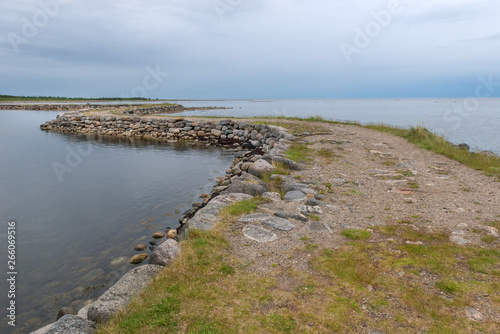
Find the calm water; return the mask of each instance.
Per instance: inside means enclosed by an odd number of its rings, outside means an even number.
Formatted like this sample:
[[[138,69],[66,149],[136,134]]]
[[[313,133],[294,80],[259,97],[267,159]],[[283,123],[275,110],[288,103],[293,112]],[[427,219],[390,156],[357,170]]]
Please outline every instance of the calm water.
[[[56,117],[56,113],[31,111],[0,111],[0,240],[2,267],[7,273],[6,244],[7,222],[13,220],[17,223],[17,328],[19,333],[24,333],[55,320],[58,308],[73,303],[78,310],[87,299],[94,299],[132,267],[126,260],[136,252],[132,248],[139,242],[147,243],[155,231],[177,226],[180,215],[199,199],[200,194],[209,192],[215,183],[215,177],[224,174],[233,157],[230,153],[219,150],[195,149],[183,146],[154,142],[89,138],[82,136],[46,133],[39,130],[39,124]],[[0,296],[1,314],[0,333],[10,333],[13,329],[6,327],[7,287],[3,278],[0,282]]]
[[[478,105],[468,105],[471,100],[459,99],[331,99],[309,100],[305,99],[293,100],[248,100],[226,101],[177,101],[187,107],[208,106],[230,107],[234,109],[224,110],[194,111],[183,115],[228,116],[243,117],[268,116],[309,117],[318,115],[326,119],[348,121],[357,121],[363,124],[372,123],[381,123],[406,127],[420,125],[445,136],[450,141],[457,144],[465,142],[475,149],[482,150],[491,150],[500,154],[500,98],[490,98],[481,100]]]

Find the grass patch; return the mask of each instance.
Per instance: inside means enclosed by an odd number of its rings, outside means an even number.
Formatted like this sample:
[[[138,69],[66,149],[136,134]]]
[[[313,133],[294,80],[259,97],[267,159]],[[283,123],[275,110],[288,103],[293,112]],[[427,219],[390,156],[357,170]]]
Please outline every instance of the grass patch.
[[[320,216],[315,214],[312,214],[308,217],[312,220],[318,222],[320,221]]]
[[[290,146],[290,147],[285,153],[285,154],[289,159],[294,161],[297,162],[304,162],[310,160],[309,156],[310,150],[306,145],[302,144],[295,143]]]
[[[487,155],[480,153],[470,152],[459,148],[447,141],[444,137],[436,135],[425,128],[421,126],[411,127],[409,129],[405,129],[383,125],[368,125],[364,127],[402,137],[422,148],[445,156],[465,164],[477,170],[482,170],[488,175],[500,177],[500,157]]]
[[[364,240],[370,238],[371,234],[370,232],[365,230],[351,229],[346,229],[341,232],[342,235],[351,240]]]
[[[269,272],[254,273],[232,255],[229,243],[219,231],[191,231],[189,239],[181,244],[182,250],[179,258],[163,271],[133,303],[108,323],[99,327],[97,334],[112,333],[358,333],[361,323],[366,328],[388,333],[411,332],[442,333],[494,333],[498,326],[496,318],[488,316],[486,309],[479,309],[486,317],[481,321],[471,321],[463,314],[466,307],[478,304],[476,298],[480,295],[489,309],[499,309],[500,303],[497,292],[500,287],[500,279],[498,275],[499,251],[472,246],[460,246],[450,243],[446,233],[430,233],[416,230],[402,225],[376,226],[374,238],[350,242],[335,249],[321,249],[304,236],[301,240],[311,245],[311,249],[297,248],[290,259],[313,249],[307,271],[289,269],[270,261]],[[381,235],[390,235],[394,243],[377,242],[375,237]],[[424,245],[407,245],[404,240],[422,240]]]
[[[224,215],[233,216],[238,216],[243,214],[247,214],[251,213],[257,209],[258,205],[257,200],[254,198],[250,199],[249,199],[236,202],[222,209],[220,213],[220,216],[226,216]]]

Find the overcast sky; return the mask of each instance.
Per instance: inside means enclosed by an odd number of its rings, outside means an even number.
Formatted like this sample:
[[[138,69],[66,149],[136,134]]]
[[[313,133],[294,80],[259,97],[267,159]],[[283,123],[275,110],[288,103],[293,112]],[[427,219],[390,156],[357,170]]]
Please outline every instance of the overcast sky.
[[[18,0],[14,1],[0,0],[0,94],[101,97],[106,96],[143,96],[153,98],[339,98],[362,97],[457,97],[474,96],[480,75],[500,83],[500,0],[490,0],[202,0]],[[500,84],[497,84],[492,95],[500,97]]]

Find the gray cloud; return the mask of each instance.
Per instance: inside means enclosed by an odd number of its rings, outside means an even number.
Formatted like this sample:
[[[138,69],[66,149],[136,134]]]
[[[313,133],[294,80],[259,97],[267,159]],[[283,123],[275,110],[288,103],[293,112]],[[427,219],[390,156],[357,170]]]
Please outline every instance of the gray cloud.
[[[237,1],[217,0],[189,0],[151,1],[129,0],[114,2],[72,0],[60,7],[58,12],[26,43],[20,44],[18,54],[13,51],[8,38],[10,32],[22,37],[23,17],[31,21],[41,9],[36,0],[20,0],[0,4],[0,71],[2,75],[0,93],[36,95],[41,94],[83,96],[127,95],[134,86],[140,84],[149,67],[158,67],[171,74],[158,88],[148,93],[149,97],[195,98],[276,97],[390,96],[392,92],[414,96],[420,92],[427,95],[429,83],[439,81],[453,82],[457,76],[468,78],[473,87],[476,76],[488,73],[500,74],[498,40],[498,31],[492,31],[500,11],[499,1],[440,0],[402,1],[402,12],[392,15],[389,23],[370,39],[370,44],[352,55],[351,63],[347,62],[340,48],[341,43],[354,44],[358,29],[365,30],[375,20],[372,14],[387,10],[389,1],[356,0],[352,1],[246,0]],[[461,80],[456,85],[455,94],[461,94],[467,81]],[[436,88],[438,94],[453,95],[453,88]],[[405,94],[400,87],[409,87]],[[481,41],[472,46],[470,41]],[[45,3],[57,0],[41,0]]]

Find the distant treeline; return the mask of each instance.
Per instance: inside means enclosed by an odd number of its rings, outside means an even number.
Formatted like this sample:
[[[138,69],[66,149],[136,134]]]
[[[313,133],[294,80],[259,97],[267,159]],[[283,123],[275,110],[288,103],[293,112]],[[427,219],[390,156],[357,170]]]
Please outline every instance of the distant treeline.
[[[123,98],[113,97],[91,98],[85,98],[81,97],[77,98],[59,97],[45,96],[23,96],[1,95],[0,93],[0,101],[134,101],[139,100],[144,101],[152,99],[141,97],[137,97]]]

